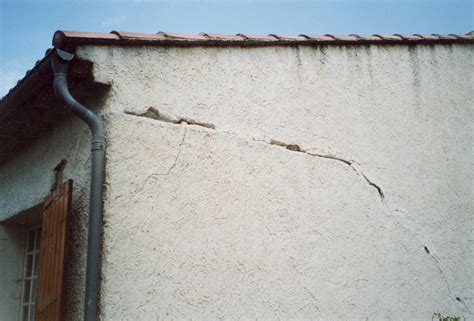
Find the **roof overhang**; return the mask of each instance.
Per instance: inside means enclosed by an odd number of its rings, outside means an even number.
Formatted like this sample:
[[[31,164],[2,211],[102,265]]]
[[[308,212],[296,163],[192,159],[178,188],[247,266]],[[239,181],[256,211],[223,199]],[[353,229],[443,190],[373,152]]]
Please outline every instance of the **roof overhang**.
[[[28,71],[25,75],[0,101],[0,165],[15,156],[21,149],[30,144],[50,130],[56,127],[67,117],[72,114],[58,102],[55,96],[53,86],[53,75],[51,66],[52,50],[48,50],[45,56],[35,64],[34,68]],[[72,63],[69,74],[71,90],[78,99],[92,103],[105,94],[109,86],[94,81],[92,73],[92,62],[77,59]]]

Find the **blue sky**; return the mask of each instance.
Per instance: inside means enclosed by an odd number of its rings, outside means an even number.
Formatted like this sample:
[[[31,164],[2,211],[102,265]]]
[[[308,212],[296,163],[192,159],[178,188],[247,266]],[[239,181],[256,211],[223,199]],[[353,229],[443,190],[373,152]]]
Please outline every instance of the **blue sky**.
[[[473,2],[464,0],[378,0],[360,1],[356,0],[284,1],[178,1],[148,1],[144,0],[122,1],[83,1],[79,0],[45,1],[0,0],[0,97],[4,95],[44,53],[51,45],[52,36],[55,30],[61,29],[66,30],[108,32],[115,30],[151,33],[162,31],[189,33],[207,32],[211,33],[296,34],[304,33],[319,34],[331,33],[335,34],[412,33],[465,33],[473,29]]]

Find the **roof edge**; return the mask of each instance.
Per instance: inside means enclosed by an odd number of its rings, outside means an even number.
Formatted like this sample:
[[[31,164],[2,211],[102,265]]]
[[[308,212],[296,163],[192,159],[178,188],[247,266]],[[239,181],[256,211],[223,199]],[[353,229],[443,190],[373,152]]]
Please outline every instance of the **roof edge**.
[[[89,44],[106,45],[166,45],[189,46],[254,46],[277,45],[365,45],[370,44],[379,45],[399,44],[403,45],[424,44],[474,43],[474,36],[472,32],[463,35],[455,34],[442,35],[436,34],[424,35],[420,34],[406,35],[397,34],[385,35],[376,34],[368,36],[354,34],[346,35],[335,35],[331,34],[317,35],[302,34],[295,36],[273,34],[265,35],[250,35],[246,34],[226,35],[203,33],[193,35],[164,32],[159,32],[154,34],[114,31],[107,33],[84,32],[57,30],[53,37],[53,47],[66,48]]]
[[[53,50],[49,49],[46,52],[44,57],[36,62],[34,67],[26,72],[26,73],[4,96],[0,98],[0,116],[12,111],[14,105],[21,105],[25,101],[29,99],[29,95],[33,95],[31,88],[37,87],[37,85],[52,75],[52,71],[50,63]]]

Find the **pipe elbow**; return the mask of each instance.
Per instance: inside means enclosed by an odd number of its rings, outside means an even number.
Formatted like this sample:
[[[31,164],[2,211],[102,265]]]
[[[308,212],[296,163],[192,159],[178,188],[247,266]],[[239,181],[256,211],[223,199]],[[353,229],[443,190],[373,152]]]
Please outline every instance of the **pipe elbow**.
[[[65,60],[59,53],[52,59],[52,65],[54,73],[54,79],[53,83],[55,94],[59,101],[68,107],[74,114],[85,122],[86,122],[92,133],[92,139],[93,145],[99,143],[103,145],[105,136],[104,129],[99,117],[89,109],[78,102],[71,94],[69,90],[67,78],[67,71],[70,60]],[[58,52],[65,53],[57,49]]]

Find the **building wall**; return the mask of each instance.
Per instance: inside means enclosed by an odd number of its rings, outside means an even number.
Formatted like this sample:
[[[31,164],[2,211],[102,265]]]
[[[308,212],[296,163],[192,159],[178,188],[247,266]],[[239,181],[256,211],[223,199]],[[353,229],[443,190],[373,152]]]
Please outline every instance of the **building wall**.
[[[236,318],[411,319],[430,320],[435,313],[470,318],[474,309],[472,281],[472,81],[472,45],[433,46],[279,47],[190,47],[82,47],[77,56],[93,61],[96,81],[113,85],[102,109],[108,137],[101,305],[101,320],[212,318]],[[70,260],[68,266],[66,320],[82,319],[89,160],[89,131],[83,124],[71,119],[0,167],[0,220],[40,203],[53,185],[53,168],[63,159],[69,160],[63,175],[75,181]],[[2,235],[1,245],[12,241]]]
[[[108,127],[107,182],[101,310],[103,320],[209,318],[239,318],[408,319],[430,320],[435,313],[469,318],[474,310],[472,274],[472,123],[472,45],[423,46],[213,47],[176,48],[172,47],[82,47],[78,56],[93,61],[96,80],[113,84],[106,104]]]
[[[63,174],[63,180],[73,179],[74,183],[73,191],[73,213],[71,220],[70,236],[68,240],[69,254],[67,265],[65,313],[65,320],[81,320],[84,299],[83,290],[85,283],[84,275],[86,251],[86,232],[90,163],[90,138],[89,129],[79,121],[71,119],[59,125],[48,134],[34,142],[9,161],[0,166],[0,221],[10,218],[22,211],[42,203],[44,197],[49,194],[54,182],[54,168],[63,160],[67,161]],[[19,305],[23,251],[21,233],[15,233],[9,225],[0,225],[0,291],[4,300],[0,300],[0,320],[15,320],[19,317],[14,317],[19,311]]]
[[[2,294],[0,297],[0,320],[17,320],[20,312],[21,285],[21,281],[23,273],[23,261],[25,250],[25,234],[24,230],[16,226],[7,228],[0,226],[0,272],[0,289],[2,289]]]

